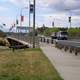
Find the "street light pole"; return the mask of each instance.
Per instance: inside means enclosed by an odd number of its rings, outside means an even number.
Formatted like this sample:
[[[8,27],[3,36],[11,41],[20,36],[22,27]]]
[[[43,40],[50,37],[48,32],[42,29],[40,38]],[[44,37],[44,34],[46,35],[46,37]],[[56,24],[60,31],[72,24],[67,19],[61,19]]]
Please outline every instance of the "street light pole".
[[[29,1],[29,34],[30,32],[30,25],[31,27],[30,20],[30,0]]]
[[[72,22],[71,17],[72,19],[72,13],[70,9],[64,9],[68,11],[69,15],[69,24],[70,22],[69,28],[73,27],[72,26]]]
[[[20,26],[22,26],[21,18],[22,14],[22,9],[24,8],[21,8],[20,17]]]
[[[33,4],[34,2],[33,11],[33,48],[35,48],[35,0],[34,0]]]

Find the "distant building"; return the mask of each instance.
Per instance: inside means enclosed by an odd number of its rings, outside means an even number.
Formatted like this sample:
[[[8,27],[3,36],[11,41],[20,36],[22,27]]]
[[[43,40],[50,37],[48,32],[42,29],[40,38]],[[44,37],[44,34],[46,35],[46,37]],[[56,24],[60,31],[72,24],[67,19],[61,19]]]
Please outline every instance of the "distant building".
[[[27,33],[32,32],[33,28],[31,27],[21,26],[17,26],[16,28],[16,32],[21,33]]]

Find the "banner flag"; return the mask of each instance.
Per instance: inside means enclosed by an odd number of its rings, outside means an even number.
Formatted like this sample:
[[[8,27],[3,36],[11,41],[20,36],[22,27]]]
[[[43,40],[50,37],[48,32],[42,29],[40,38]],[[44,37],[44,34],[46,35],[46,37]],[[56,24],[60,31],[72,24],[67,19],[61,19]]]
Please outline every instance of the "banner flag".
[[[24,20],[24,16],[22,14],[21,16],[21,22],[25,21]]]

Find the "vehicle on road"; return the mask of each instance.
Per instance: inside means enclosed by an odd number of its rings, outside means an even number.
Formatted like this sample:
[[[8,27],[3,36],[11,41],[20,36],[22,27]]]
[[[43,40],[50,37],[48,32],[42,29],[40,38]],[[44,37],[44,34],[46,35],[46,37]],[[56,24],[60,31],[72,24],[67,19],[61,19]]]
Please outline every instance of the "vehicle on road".
[[[57,32],[53,32],[51,36],[51,39],[55,39],[62,40],[67,40],[68,38],[68,32],[66,31],[61,31]]]
[[[57,32],[57,39],[60,40],[67,40],[68,38],[68,32],[66,31],[61,31]]]

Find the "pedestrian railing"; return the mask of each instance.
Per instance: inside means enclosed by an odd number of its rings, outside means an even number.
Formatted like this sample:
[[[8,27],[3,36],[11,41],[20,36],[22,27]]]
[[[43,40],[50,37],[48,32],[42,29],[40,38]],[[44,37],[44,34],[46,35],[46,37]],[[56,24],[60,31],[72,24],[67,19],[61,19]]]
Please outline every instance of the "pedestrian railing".
[[[62,49],[62,47],[65,51],[69,50],[70,53],[74,52],[76,56],[80,51],[80,42],[73,41],[65,40],[57,40],[55,45],[56,45],[57,48]]]
[[[39,41],[42,42],[49,44],[49,43],[53,44],[55,40],[50,39],[52,38],[46,37],[39,37]]]
[[[40,36],[39,39],[40,42],[43,42],[49,44],[50,43],[51,44],[55,44],[55,48],[56,47],[60,49],[64,49],[64,51],[70,50],[69,51],[70,53],[74,52],[76,56],[80,51],[80,42],[79,41],[65,40],[57,40],[49,38],[44,36]]]

